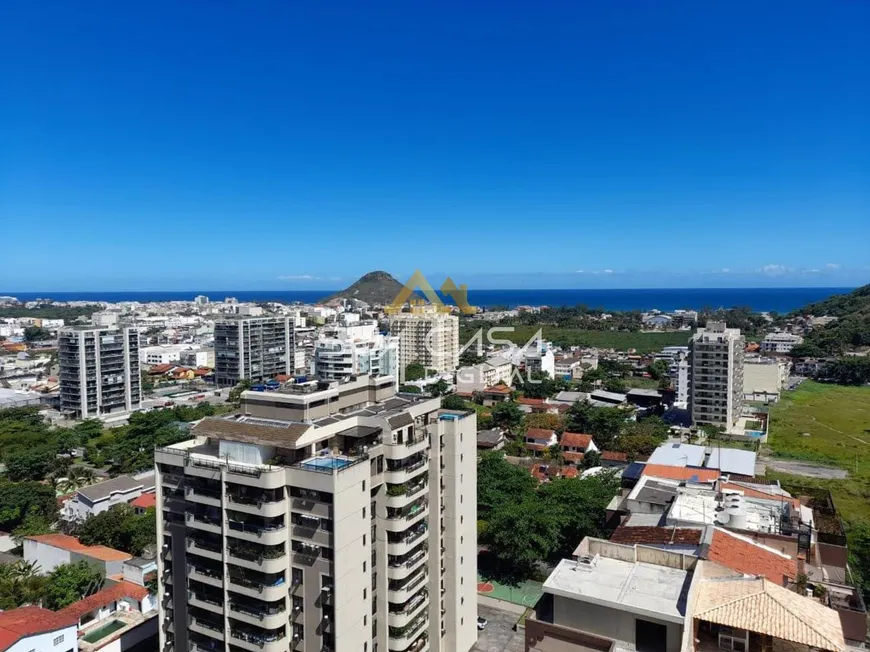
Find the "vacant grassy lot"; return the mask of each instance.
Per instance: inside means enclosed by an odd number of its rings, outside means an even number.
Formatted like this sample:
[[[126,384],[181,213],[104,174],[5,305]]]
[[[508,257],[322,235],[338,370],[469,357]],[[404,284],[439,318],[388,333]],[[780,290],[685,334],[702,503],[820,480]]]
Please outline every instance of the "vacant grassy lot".
[[[849,479],[840,481],[825,481],[768,473],[769,478],[778,478],[785,484],[793,483],[808,486],[821,486],[831,489],[843,519],[849,523],[861,520],[870,522],[870,387],[850,387],[821,384],[808,381],[792,392],[785,392],[781,401],[772,407],[768,446],[774,456],[818,462],[846,469],[850,474]]]
[[[657,351],[666,346],[687,344],[690,337],[689,332],[654,332],[646,333],[636,332],[594,331],[545,325],[541,327],[543,334],[543,338],[558,345],[569,346],[574,345],[623,350],[634,349],[642,353]],[[514,326],[514,332],[508,333],[500,331],[493,336],[502,339],[508,339],[517,344],[524,345],[533,337],[539,328],[538,326]],[[460,330],[460,340],[464,345],[478,330],[471,325],[463,324]],[[484,331],[483,340],[484,346],[488,342]]]

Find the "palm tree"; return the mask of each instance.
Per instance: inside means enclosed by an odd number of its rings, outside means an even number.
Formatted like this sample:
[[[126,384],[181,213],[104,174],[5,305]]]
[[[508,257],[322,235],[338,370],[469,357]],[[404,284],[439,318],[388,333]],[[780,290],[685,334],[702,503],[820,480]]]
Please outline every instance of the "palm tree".
[[[22,559],[11,565],[9,572],[10,576],[16,578],[24,580],[41,575],[41,568],[37,562]]]
[[[64,493],[69,493],[94,483],[97,480],[95,472],[91,468],[80,466],[71,466],[67,474],[67,477],[59,479],[57,486],[58,490]]]

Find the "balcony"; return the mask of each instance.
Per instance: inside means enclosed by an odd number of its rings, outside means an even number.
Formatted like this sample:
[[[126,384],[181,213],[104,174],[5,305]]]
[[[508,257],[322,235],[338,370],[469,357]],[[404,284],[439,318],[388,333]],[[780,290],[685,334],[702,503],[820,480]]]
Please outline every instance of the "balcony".
[[[205,558],[220,562],[223,561],[223,551],[222,547],[219,543],[202,538],[195,537],[191,537],[186,540],[187,549],[190,553],[198,555]]]
[[[251,572],[234,566],[230,566],[228,576],[229,587],[234,593],[271,602],[283,599],[287,593],[286,582],[283,573],[268,574]]]
[[[406,530],[411,526],[423,519],[429,512],[429,503],[427,497],[422,497],[417,499],[407,506],[402,508],[387,508],[386,520],[383,527],[388,531],[395,532],[401,532]]]
[[[223,615],[223,596],[218,592],[211,594],[204,591],[194,591],[192,590],[188,592],[188,602],[189,606],[198,608],[218,614],[221,616]]]
[[[389,648],[392,650],[405,651],[414,643],[416,638],[420,635],[428,624],[428,614],[423,614],[409,624],[401,628],[393,627],[389,627]]]
[[[387,546],[387,554],[401,557],[409,553],[427,534],[428,528],[426,523],[418,523],[402,534],[388,533]]]
[[[273,603],[269,603],[257,600],[238,598],[231,595],[229,605],[230,615],[241,622],[255,625],[268,629],[276,629],[282,626],[287,618],[284,600]]]
[[[411,577],[410,580],[406,580],[399,582],[391,580],[388,584],[388,600],[393,603],[401,604],[405,603],[413,597],[419,587],[423,586],[428,577],[428,572],[426,568],[421,568],[416,575]]]
[[[224,627],[222,618],[216,618],[200,616],[195,617],[191,615],[189,618],[189,628],[191,632],[195,632],[220,641],[224,641]]]
[[[279,494],[278,492],[272,493],[265,491],[252,494],[234,491],[228,488],[226,496],[228,503],[234,510],[250,514],[255,514],[264,517],[276,517],[286,513],[286,506],[283,491]]]
[[[293,538],[302,539],[306,542],[323,546],[332,546],[333,536],[331,529],[331,520],[300,514],[293,514],[292,521],[293,525],[292,530],[292,534]],[[324,524],[328,524],[328,528],[323,528]]]
[[[412,457],[410,462],[401,464],[391,464],[389,459],[385,472],[384,481],[390,484],[402,484],[412,480],[427,471],[428,467],[428,458],[425,452]]]
[[[407,442],[392,444],[388,443],[385,448],[385,457],[389,459],[404,459],[414,454],[425,451],[429,446],[429,438],[426,434],[416,437]]]
[[[428,559],[428,550],[425,543],[417,549],[409,554],[402,557],[396,557],[390,556],[387,573],[388,578],[392,580],[401,580],[412,574],[424,564]]]
[[[186,523],[189,527],[219,535],[222,534],[221,522],[219,517],[203,513],[191,512],[187,512],[185,517]]]
[[[410,599],[406,604],[390,607],[388,623],[391,628],[403,628],[415,620],[429,606],[428,591],[423,588],[420,592]]]
[[[220,570],[192,562],[187,566],[188,574],[188,578],[202,583],[221,588],[223,588],[223,574]]]
[[[228,539],[227,560],[243,568],[248,568],[266,573],[281,572],[286,566],[286,552],[284,544],[268,546],[251,543],[234,539]]]
[[[219,490],[215,490],[199,486],[194,485],[185,487],[185,496],[188,501],[214,507],[221,507],[221,495]]]
[[[286,525],[283,520],[267,521],[261,519],[255,522],[250,521],[245,522],[229,519],[228,524],[229,532],[238,539],[270,545],[281,544],[286,540]]]
[[[276,629],[264,629],[245,625],[237,621],[232,621],[230,631],[229,642],[243,649],[253,652],[283,652],[287,650],[286,637],[286,631],[283,625]]]
[[[405,483],[396,485],[389,485],[386,490],[385,505],[389,508],[399,508],[404,507],[416,498],[424,494],[428,487],[428,473],[425,477],[421,478],[414,482]]]

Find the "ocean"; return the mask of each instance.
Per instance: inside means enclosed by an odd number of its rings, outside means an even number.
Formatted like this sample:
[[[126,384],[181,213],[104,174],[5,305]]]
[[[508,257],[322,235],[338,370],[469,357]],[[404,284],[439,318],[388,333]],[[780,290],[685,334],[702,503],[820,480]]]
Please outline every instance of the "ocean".
[[[514,289],[469,290],[468,297],[470,305],[489,308],[496,306],[515,307],[521,305],[575,306],[581,304],[610,311],[653,310],[671,311],[676,309],[727,308],[744,305],[756,311],[789,312],[809,303],[819,301],[836,294],[849,293],[853,288],[716,288],[712,289],[553,289],[528,290]],[[248,291],[61,292],[0,292],[0,296],[13,296],[24,302],[39,298],[60,301],[78,301],[109,302],[136,301],[140,302],[189,301],[199,294],[209,296],[212,301],[222,301],[226,297],[234,297],[243,302],[261,302],[268,301],[313,303],[333,293],[332,291],[288,290]]]

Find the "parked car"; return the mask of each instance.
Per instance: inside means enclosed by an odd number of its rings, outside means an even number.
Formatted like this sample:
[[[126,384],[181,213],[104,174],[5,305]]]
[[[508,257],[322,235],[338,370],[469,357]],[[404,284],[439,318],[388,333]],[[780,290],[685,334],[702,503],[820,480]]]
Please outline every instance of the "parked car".
[[[477,628],[481,631],[485,629],[488,623],[488,622],[485,618],[478,616],[477,621]]]

